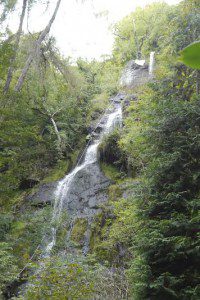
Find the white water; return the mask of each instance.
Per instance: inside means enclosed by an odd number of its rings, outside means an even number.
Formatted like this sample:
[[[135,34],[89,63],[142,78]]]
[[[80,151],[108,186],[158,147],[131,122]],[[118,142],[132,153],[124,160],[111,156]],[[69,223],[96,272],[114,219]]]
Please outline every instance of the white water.
[[[59,182],[55,192],[55,201],[53,210],[53,214],[51,222],[52,226],[51,229],[51,240],[46,247],[44,256],[49,256],[52,249],[56,243],[56,236],[57,226],[60,220],[61,215],[63,208],[64,198],[65,202],[69,193],[70,187],[77,173],[81,170],[85,168],[89,165],[97,161],[97,157],[98,147],[103,137],[109,133],[117,126],[121,126],[122,122],[122,110],[120,105],[113,112],[107,115],[107,121],[103,125],[103,129],[97,140],[89,146],[86,150],[84,159],[82,163],[77,165],[74,169]],[[101,120],[100,122],[99,124],[101,124]]]
[[[135,62],[136,64],[140,66],[144,66],[145,64],[145,60],[140,60],[136,59]]]
[[[149,75],[153,75],[154,68],[155,58],[155,52],[151,52],[150,55],[149,71]]]

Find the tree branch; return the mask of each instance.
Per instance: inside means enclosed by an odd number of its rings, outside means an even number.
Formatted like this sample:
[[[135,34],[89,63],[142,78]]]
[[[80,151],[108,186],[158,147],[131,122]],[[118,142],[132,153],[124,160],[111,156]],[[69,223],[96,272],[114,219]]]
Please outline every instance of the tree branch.
[[[42,43],[47,35],[50,31],[52,25],[55,19],[62,0],[58,0],[53,14],[48,24],[44,30],[41,33],[35,44],[35,46],[33,52],[31,52],[26,62],[21,74],[15,87],[15,91],[20,91],[20,89],[21,89],[26,76],[29,69],[31,65],[34,58],[40,49]]]

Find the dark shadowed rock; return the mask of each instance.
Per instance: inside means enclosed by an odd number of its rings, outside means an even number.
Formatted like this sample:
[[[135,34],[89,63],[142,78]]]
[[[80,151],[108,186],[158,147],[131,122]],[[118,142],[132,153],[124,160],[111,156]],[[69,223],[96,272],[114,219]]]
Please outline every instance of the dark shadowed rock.
[[[118,94],[113,97],[110,98],[110,101],[113,103],[118,104],[122,102],[126,96],[126,93],[120,92]]]
[[[128,113],[128,108],[131,104],[133,102],[137,101],[138,99],[136,95],[132,94],[128,95],[127,94],[123,102],[122,108],[123,118],[126,118],[128,116],[129,112]]]
[[[136,101],[138,100],[137,96],[134,94],[129,94],[131,95],[127,95],[124,100],[123,102],[123,106],[127,106],[126,107],[130,105],[131,102]]]
[[[39,182],[39,180],[30,178],[22,180],[20,184],[19,189],[24,190],[31,188],[32,188],[38,184]]]

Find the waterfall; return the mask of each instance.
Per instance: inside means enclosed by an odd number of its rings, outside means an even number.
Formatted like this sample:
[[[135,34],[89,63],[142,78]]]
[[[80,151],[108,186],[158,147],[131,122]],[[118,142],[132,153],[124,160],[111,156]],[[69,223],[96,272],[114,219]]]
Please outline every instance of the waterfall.
[[[152,51],[150,54],[150,58],[149,69],[149,75],[153,75],[154,68],[155,58],[155,52]]]
[[[44,256],[49,256],[53,247],[56,243],[56,239],[57,227],[59,223],[63,209],[64,202],[69,201],[70,188],[74,180],[79,172],[97,161],[98,147],[103,137],[111,132],[117,126],[121,126],[122,122],[122,110],[121,105],[115,104],[114,110],[106,115],[104,118],[104,120],[106,116],[106,121],[103,121],[103,117],[98,124],[102,126],[102,130],[101,132],[94,141],[90,143],[85,152],[84,158],[82,162],[77,164],[77,166],[67,175],[59,182],[55,191],[55,198],[52,218],[51,225],[50,240],[47,245],[44,252]]]

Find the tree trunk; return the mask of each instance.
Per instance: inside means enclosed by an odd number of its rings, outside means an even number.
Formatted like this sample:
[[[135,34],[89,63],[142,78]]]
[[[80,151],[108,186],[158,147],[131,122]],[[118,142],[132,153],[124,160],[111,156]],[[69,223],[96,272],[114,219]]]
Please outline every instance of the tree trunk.
[[[35,46],[33,52],[31,53],[30,54],[26,62],[21,74],[15,87],[15,91],[17,91],[18,92],[21,88],[31,64],[34,58],[34,57],[40,49],[41,44],[47,35],[50,31],[52,25],[56,17],[60,4],[62,0],[58,0],[53,14],[48,24],[44,30],[41,33],[35,44]]]
[[[73,88],[75,88],[75,84],[73,82],[73,76],[67,68],[62,62],[63,61],[59,60],[53,52],[54,51],[50,50],[50,59],[55,67],[56,67],[63,76],[67,83]]]
[[[58,130],[57,125],[53,118],[54,117],[50,117],[50,119],[52,123],[57,137],[59,145],[60,148],[61,145],[61,138]]]
[[[7,76],[7,79],[4,88],[4,93],[7,93],[11,83],[14,70],[14,65],[17,55],[17,54],[19,47],[20,39],[21,37],[23,24],[26,10],[27,6],[28,0],[23,0],[22,11],[20,18],[20,21],[17,33],[16,34],[16,40],[14,46],[14,54],[12,58],[11,57],[10,65]]]
[[[137,59],[141,59],[141,53],[140,52],[138,38],[136,28],[135,21],[133,18],[133,31],[134,37],[136,48],[136,53],[137,51],[136,55]]]

